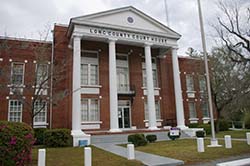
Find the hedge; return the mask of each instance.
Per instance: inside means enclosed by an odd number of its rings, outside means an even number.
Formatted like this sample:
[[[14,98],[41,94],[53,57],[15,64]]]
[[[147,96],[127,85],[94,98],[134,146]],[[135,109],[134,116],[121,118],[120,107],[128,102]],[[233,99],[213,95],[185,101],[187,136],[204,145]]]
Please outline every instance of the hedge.
[[[31,155],[32,147],[35,141],[32,128],[28,125],[24,123],[18,122],[14,122],[0,121],[0,165],[9,166],[14,166],[12,165],[21,166],[31,163]]]
[[[47,129],[45,128],[34,128],[36,129],[32,129],[34,130],[34,134],[36,141],[35,140],[35,145],[44,145],[44,134]]]
[[[151,143],[156,141],[157,140],[157,136],[155,135],[147,135],[146,137],[147,141]]]
[[[131,134],[133,135],[129,135],[128,138],[128,142],[133,143],[135,147],[140,146],[144,146],[148,143],[147,142],[145,138],[144,134]]]
[[[71,133],[69,129],[53,129],[49,130],[46,130],[44,133],[44,145],[47,147],[63,147],[72,146],[72,138]]]

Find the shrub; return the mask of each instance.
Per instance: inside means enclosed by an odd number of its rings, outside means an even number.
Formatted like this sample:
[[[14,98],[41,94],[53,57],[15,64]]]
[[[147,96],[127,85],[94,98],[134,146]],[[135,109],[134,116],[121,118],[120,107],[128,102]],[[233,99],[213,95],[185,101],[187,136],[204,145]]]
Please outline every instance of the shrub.
[[[155,135],[147,135],[146,137],[147,141],[151,143],[156,141],[157,140],[157,136]]]
[[[250,112],[247,112],[244,117],[245,128],[250,129]]]
[[[37,145],[44,145],[44,132],[48,129],[44,128],[37,128],[33,129],[34,131],[34,135],[36,140],[35,143]]]
[[[133,143],[135,147],[139,146],[143,146],[147,144],[147,142],[145,138],[144,134],[131,134],[133,135],[129,135],[128,138],[128,142],[129,142]]]
[[[201,130],[197,131],[196,132],[196,137],[200,138],[204,138],[205,136],[205,131]]]
[[[196,123],[191,123],[187,126],[190,128],[198,128],[198,125],[200,124]]]
[[[71,146],[72,144],[72,137],[69,129],[53,129],[49,130],[46,130],[44,133],[44,145],[48,147],[62,147]]]
[[[227,120],[223,119],[222,119],[218,121],[219,125],[219,131],[225,131],[229,130],[229,124]]]
[[[24,123],[18,122],[14,122],[0,121],[0,165],[9,166],[15,165],[20,166],[27,164],[31,161],[31,156],[32,146],[34,143],[33,131],[31,127],[28,125]]]
[[[200,124],[199,123],[198,128],[203,128],[205,131],[207,135],[211,134],[211,125],[209,124]]]

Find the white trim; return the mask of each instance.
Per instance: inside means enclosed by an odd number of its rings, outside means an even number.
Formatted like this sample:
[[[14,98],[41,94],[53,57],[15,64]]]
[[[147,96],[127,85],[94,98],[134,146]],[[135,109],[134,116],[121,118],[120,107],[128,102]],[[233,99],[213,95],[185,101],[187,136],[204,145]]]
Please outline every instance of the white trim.
[[[39,101],[35,101],[34,106],[36,102],[40,102],[40,103],[43,102],[45,102],[45,108],[44,106],[45,114],[45,121],[43,122],[36,122],[35,119],[36,117],[33,118],[33,125],[44,125],[48,124],[47,121],[47,112],[48,108],[47,110],[48,106],[47,108],[48,104],[45,100],[41,101],[41,102]],[[43,112],[41,111],[35,116],[39,115],[39,113]],[[36,111],[35,109],[34,111]]]
[[[83,121],[85,122],[81,122],[81,124],[102,124],[104,122],[100,121]]]
[[[11,65],[11,84],[12,86],[16,86],[15,84],[12,84],[12,81],[13,77],[12,79],[13,75],[13,65],[16,64],[22,64],[23,66],[23,74],[22,77],[23,75],[22,80],[22,84],[17,86],[21,86],[26,86],[24,85],[25,81],[24,79],[25,77],[24,78],[25,70],[25,63],[21,62],[13,62],[12,60]]]
[[[87,65],[88,67],[87,85],[83,84],[82,85],[82,81],[81,82],[81,87],[88,87],[86,86],[90,87],[92,86],[96,87],[101,85],[98,84],[100,83],[99,72],[99,52],[95,50],[86,50],[82,49],[81,52],[81,65]],[[92,53],[96,54],[97,62],[97,64],[95,63],[87,63],[82,60],[83,57],[84,59],[84,53]],[[91,80],[91,65],[97,65],[97,81],[97,85],[92,85],[90,84]],[[81,77],[80,80],[83,80],[82,79]]]
[[[101,122],[100,119],[100,99],[98,98],[81,98],[81,106],[80,110],[81,112],[80,116],[81,114],[80,120],[81,118],[81,124],[92,123],[90,124],[94,123]],[[88,103],[87,108],[87,117],[88,115],[87,119],[89,120],[90,119],[91,105],[91,100],[97,100],[98,108],[97,120],[98,119],[97,121],[83,121],[82,118],[82,100],[87,100],[87,105]]]
[[[124,129],[128,129],[132,127],[132,121],[131,106],[131,101],[129,100],[118,100],[118,110],[119,108],[119,107],[122,108],[122,110],[124,113],[123,109],[126,108],[129,108],[129,116],[130,120],[129,118],[130,124],[129,128],[124,128],[124,121],[123,122],[123,128],[118,128],[124,130]],[[119,106],[119,102],[127,102],[130,104],[127,106],[122,106],[124,105],[121,106],[122,105]],[[124,120],[124,116],[121,118]],[[119,116],[118,119],[119,121]],[[119,126],[119,123],[118,124]]]
[[[15,102],[16,101],[21,103],[21,107],[20,116],[20,122],[22,122],[22,117],[23,107],[23,103],[19,100],[14,99],[13,101],[12,99],[8,101],[8,121],[10,121],[10,105],[11,101]]]

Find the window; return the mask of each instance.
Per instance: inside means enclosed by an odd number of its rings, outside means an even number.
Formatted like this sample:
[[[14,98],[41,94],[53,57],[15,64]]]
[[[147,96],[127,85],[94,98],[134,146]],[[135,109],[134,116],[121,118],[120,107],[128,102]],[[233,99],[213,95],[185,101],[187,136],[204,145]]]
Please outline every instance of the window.
[[[161,119],[160,106],[160,102],[159,101],[155,101],[156,116],[156,119]],[[149,118],[149,114],[148,109],[147,102],[144,103],[145,115],[145,120],[148,120]]]
[[[190,102],[188,103],[189,111],[189,118],[197,118],[196,110],[195,105],[195,103],[194,102]]]
[[[12,70],[11,74],[12,72],[11,83],[14,85],[23,85],[24,83],[24,64],[20,63],[12,63]]]
[[[84,122],[95,121],[99,121],[99,100],[97,99],[82,99],[81,102],[81,121]]]
[[[210,117],[209,114],[208,103],[206,102],[202,102],[201,105],[201,109],[203,117],[204,118],[209,118]]]
[[[117,86],[118,92],[125,92],[129,91],[130,87],[129,89],[129,70],[128,61],[128,57],[127,55],[123,55],[119,54],[116,56],[117,74]]]
[[[38,86],[42,85],[46,85],[48,81],[47,82],[48,76],[48,65],[46,64],[37,64],[36,73],[36,83]]]
[[[187,74],[186,77],[186,81],[187,95],[189,98],[194,98],[195,97],[194,88],[194,82],[193,75],[189,74]]]
[[[154,87],[158,87],[157,71],[156,60],[156,58],[152,58],[152,69],[153,79],[153,83]],[[143,83],[143,87],[147,87],[146,72],[145,62],[145,58],[143,58],[142,61],[142,71]]]
[[[186,77],[186,83],[187,91],[189,92],[192,91],[190,92],[194,91],[194,83],[193,76],[191,74],[187,74]]]
[[[205,92],[206,90],[206,79],[205,75],[200,75],[199,78],[199,87],[201,92]]]
[[[81,85],[97,85],[99,84],[98,77],[98,56],[97,52],[84,51],[82,52],[81,63]]]
[[[35,113],[39,112],[39,113],[35,115],[34,119],[34,123],[35,125],[38,124],[42,124],[46,123],[47,107],[47,103],[44,101],[36,101],[34,104],[34,111]]]
[[[9,100],[9,113],[8,120],[10,121],[17,122],[21,122],[22,120],[22,102],[18,100]]]

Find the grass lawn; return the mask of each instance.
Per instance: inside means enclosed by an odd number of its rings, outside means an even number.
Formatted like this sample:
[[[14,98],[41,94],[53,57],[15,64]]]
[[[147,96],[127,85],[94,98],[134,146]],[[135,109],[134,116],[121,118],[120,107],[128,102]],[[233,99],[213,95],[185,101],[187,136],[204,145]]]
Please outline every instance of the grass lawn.
[[[189,164],[201,162],[207,162],[215,159],[244,154],[250,154],[250,145],[247,145],[247,143],[242,141],[233,141],[232,144],[233,148],[231,149],[226,149],[223,147],[215,148],[211,148],[205,147],[205,152],[203,153],[199,153],[197,152],[197,148],[196,139],[178,139],[180,140],[172,141],[165,141],[153,143],[151,143],[146,146],[137,147],[136,150],[154,154],[173,158],[182,160],[186,163],[184,164]],[[205,145],[206,145],[210,144],[210,140],[205,140]],[[224,141],[219,141],[219,144],[224,145]]]
[[[83,166],[84,164],[84,150],[85,149],[81,148],[65,147],[67,148],[46,148],[46,166]],[[98,148],[92,146],[92,165],[95,166],[140,166],[143,164],[137,161],[130,161],[126,159],[108,152],[102,150]],[[34,148],[33,150],[32,159],[33,159],[32,163],[33,165],[37,165],[38,148]]]
[[[216,137],[220,138],[224,138],[225,135],[231,135],[231,138],[246,138],[246,132],[250,132],[249,128],[248,130],[236,130],[222,131],[218,133],[216,133]],[[210,134],[209,136],[211,136]]]

